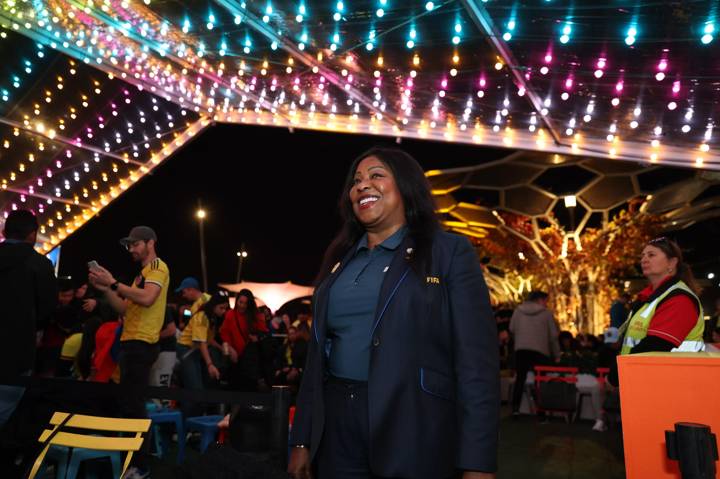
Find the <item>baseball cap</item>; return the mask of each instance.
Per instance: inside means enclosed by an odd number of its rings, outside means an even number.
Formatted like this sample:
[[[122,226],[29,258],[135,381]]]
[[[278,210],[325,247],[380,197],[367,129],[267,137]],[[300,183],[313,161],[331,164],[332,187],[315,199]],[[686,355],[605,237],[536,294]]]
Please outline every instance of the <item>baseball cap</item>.
[[[183,279],[178,287],[174,292],[179,293],[184,289],[188,288],[192,288],[200,290],[200,286],[199,282],[196,278],[192,277],[187,277]]]
[[[149,227],[145,226],[137,226],[132,228],[128,236],[119,240],[123,246],[127,246],[137,241],[146,241],[153,240],[157,242],[157,236],[153,229]]]
[[[604,338],[604,343],[614,343],[618,341],[619,337],[619,332],[618,328],[613,327],[609,327],[607,328],[606,328],[603,334]]]

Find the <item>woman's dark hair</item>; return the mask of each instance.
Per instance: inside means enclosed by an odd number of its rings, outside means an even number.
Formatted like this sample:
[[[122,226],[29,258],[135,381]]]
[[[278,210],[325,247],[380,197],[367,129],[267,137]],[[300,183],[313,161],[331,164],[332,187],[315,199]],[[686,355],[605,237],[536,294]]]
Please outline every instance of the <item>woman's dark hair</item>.
[[[563,352],[573,351],[577,351],[577,342],[573,335],[570,331],[564,330],[558,334],[558,339],[560,347]],[[570,341],[568,345],[569,349],[565,350],[563,343],[564,340]]]
[[[96,343],[96,332],[103,323],[102,318],[94,316],[87,319],[82,327],[82,336],[80,348],[79,348],[76,362],[79,374],[83,378],[87,378],[90,376],[92,369],[92,357],[95,351]]]
[[[659,237],[648,242],[648,246],[653,246],[661,250],[669,259],[676,258],[677,260],[677,271],[675,278],[681,280],[697,295],[701,293],[701,288],[696,281],[689,265],[684,262],[681,248],[679,246],[676,242],[666,237]]]
[[[247,308],[245,314],[248,326],[250,331],[257,329],[257,323],[258,309],[256,301],[254,296],[252,292],[248,289],[242,289],[236,296],[236,306],[237,304],[237,298],[244,295],[247,299]]]
[[[315,282],[316,286],[330,273],[331,269],[361,237],[365,233],[365,229],[355,216],[349,194],[353,186],[357,167],[362,160],[372,156],[380,160],[391,172],[403,202],[408,233],[415,240],[415,253],[411,259],[411,263],[416,270],[423,271],[429,265],[433,236],[440,227],[436,214],[436,208],[429,183],[422,168],[414,158],[402,150],[395,148],[375,147],[363,153],[355,159],[348,170],[338,204],[342,225],[340,230],[326,251],[322,265]]]
[[[224,304],[229,302],[229,297],[225,294],[216,293],[211,296],[211,298],[202,306],[202,310],[205,314],[209,321],[213,322],[215,319],[214,308],[220,304]]]

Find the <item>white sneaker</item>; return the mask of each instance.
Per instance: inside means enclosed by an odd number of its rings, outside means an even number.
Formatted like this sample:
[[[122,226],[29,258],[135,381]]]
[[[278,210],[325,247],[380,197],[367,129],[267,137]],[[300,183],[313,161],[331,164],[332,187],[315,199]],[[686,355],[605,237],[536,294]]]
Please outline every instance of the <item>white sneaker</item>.
[[[607,426],[606,425],[602,419],[597,419],[592,429],[594,431],[603,432],[607,430]]]
[[[132,466],[127,469],[121,479],[149,479],[150,475],[149,471],[144,471],[134,466]]]

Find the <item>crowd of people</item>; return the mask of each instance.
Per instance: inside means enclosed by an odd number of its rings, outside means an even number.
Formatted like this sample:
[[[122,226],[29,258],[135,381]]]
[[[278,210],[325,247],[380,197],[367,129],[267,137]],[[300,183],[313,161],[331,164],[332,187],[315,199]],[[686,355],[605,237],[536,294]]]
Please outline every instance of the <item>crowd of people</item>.
[[[606,393],[616,394],[618,379],[616,355],[649,352],[718,352],[720,344],[720,299],[716,300],[714,315],[706,319],[699,296],[700,289],[689,267],[683,260],[679,246],[669,238],[661,237],[650,241],[642,251],[641,268],[649,284],[635,295],[623,293],[611,305],[606,329],[601,337],[582,332],[575,336],[569,331],[560,331],[551,311],[548,307],[548,294],[542,291],[532,291],[525,301],[513,309],[499,307],[495,315],[499,334],[501,369],[505,375],[515,378],[511,401],[513,416],[519,415],[527,377],[535,366],[556,366],[576,368],[579,388],[582,383],[588,386],[596,416],[594,430],[604,431],[606,427],[603,409]]]
[[[273,315],[267,306],[258,306],[251,290],[244,290],[237,294],[221,291],[211,294],[202,292],[198,281],[190,277],[184,279],[175,292],[175,300],[166,305],[158,342],[159,353],[151,366],[149,386],[177,386],[193,389],[209,389],[226,387],[239,391],[266,391],[271,385],[289,385],[296,389],[302,376],[311,319],[309,314],[301,313],[292,318],[287,314]],[[39,376],[106,382],[119,380],[118,348],[123,329],[123,321],[98,291],[86,282],[61,277],[57,281],[57,304],[40,334],[34,371]]]
[[[23,375],[115,383],[131,386],[166,386],[190,389],[227,389],[237,391],[267,391],[272,385],[287,385],[296,391],[302,377],[311,322],[310,310],[299,312],[292,318],[287,314],[274,315],[266,306],[259,307],[252,292],[245,289],[234,295],[222,290],[210,294],[201,290],[199,282],[191,277],[186,278],[172,291],[170,287],[170,269],[156,254],[157,236],[151,228],[143,226],[134,227],[128,236],[119,240],[139,266],[139,273],[131,281],[121,282],[95,261],[89,262],[87,278],[56,277],[50,261],[34,252],[38,223],[32,212],[19,210],[10,215],[5,224],[5,240],[0,251],[0,267],[6,290],[17,290],[13,315],[31,319],[7,324],[17,330],[16,341],[4,353],[3,379]],[[0,389],[0,428],[10,416],[22,397],[25,388],[2,385]],[[126,417],[146,417],[146,403],[141,395],[129,393],[118,399],[118,413]],[[149,441],[145,441],[144,448],[125,477],[146,477]],[[208,413],[205,405],[185,402],[179,404],[186,416]]]
[[[145,398],[135,393],[140,386],[177,386],[187,389],[227,389],[237,391],[267,391],[272,385],[287,385],[298,392],[288,471],[294,479],[312,478],[313,460],[322,477],[344,477],[344,471],[361,471],[365,476],[446,477],[460,470],[464,479],[493,478],[495,472],[499,421],[500,370],[513,370],[516,386],[510,400],[513,415],[518,415],[528,374],[538,365],[576,366],[580,376],[594,377],[606,367],[608,391],[618,386],[615,355],[654,351],[697,351],[719,347],[718,318],[705,325],[699,290],[677,244],[664,237],[650,241],[642,251],[641,266],[649,285],[634,298],[623,296],[613,303],[604,337],[560,331],[548,304],[549,294],[536,290],[513,309],[496,309],[494,322],[490,300],[475,250],[466,238],[444,232],[438,223],[427,179],[417,162],[399,149],[374,149],[359,157],[350,168],[340,205],[344,226],[327,251],[314,291],[317,310],[289,316],[259,306],[251,290],[205,292],[192,276],[171,287],[170,267],[157,256],[158,235],[148,226],[136,226],[120,242],[138,265],[139,274],[125,282],[95,261],[88,263],[88,279],[55,278],[51,263],[33,250],[39,226],[32,212],[19,210],[7,216],[0,254],[0,286],[15,296],[12,315],[29,321],[7,322],[15,342],[1,352],[2,377],[31,375],[117,383],[123,386],[119,403],[124,417],[146,417]],[[0,428],[22,397],[22,386],[0,387]],[[125,478],[146,478],[149,441],[145,441]],[[184,401],[179,404],[186,416],[207,413],[206,405]],[[415,454],[400,458],[394,452],[412,438]],[[604,430],[601,415],[592,428]],[[601,409],[599,396],[592,397],[598,413]],[[500,355],[495,355],[496,331]]]
[[[197,279],[187,277],[175,291],[176,300],[166,305],[158,341],[158,354],[151,366],[149,384],[155,386],[179,386],[193,389],[226,387],[239,391],[264,391],[273,385],[290,385],[296,389],[302,376],[311,319],[309,314],[300,313],[291,319],[290,314],[273,315],[267,306],[258,306],[251,290],[244,290],[236,295],[223,290],[212,294],[202,292]],[[75,282],[70,278],[58,278],[58,301],[40,335],[34,372],[37,376],[70,378],[93,381],[118,381],[120,376],[117,351],[123,329],[123,320],[96,290],[85,282]]]

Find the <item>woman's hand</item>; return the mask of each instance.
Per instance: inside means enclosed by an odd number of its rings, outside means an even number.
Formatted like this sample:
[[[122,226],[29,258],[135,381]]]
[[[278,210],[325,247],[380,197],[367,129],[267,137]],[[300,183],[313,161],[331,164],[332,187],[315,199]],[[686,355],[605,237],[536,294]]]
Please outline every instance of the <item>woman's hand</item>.
[[[214,364],[210,364],[209,366],[208,364],[208,373],[211,378],[215,380],[219,380],[220,378],[220,373],[219,371]]]
[[[311,468],[310,453],[308,448],[293,447],[290,456],[287,472],[294,479],[313,479]]]
[[[87,299],[83,301],[83,303],[82,308],[85,312],[90,313],[94,311],[97,305],[97,301],[94,299]]]
[[[231,346],[228,345],[228,351],[230,359],[232,363],[237,363],[238,361],[238,354],[236,350]]]

